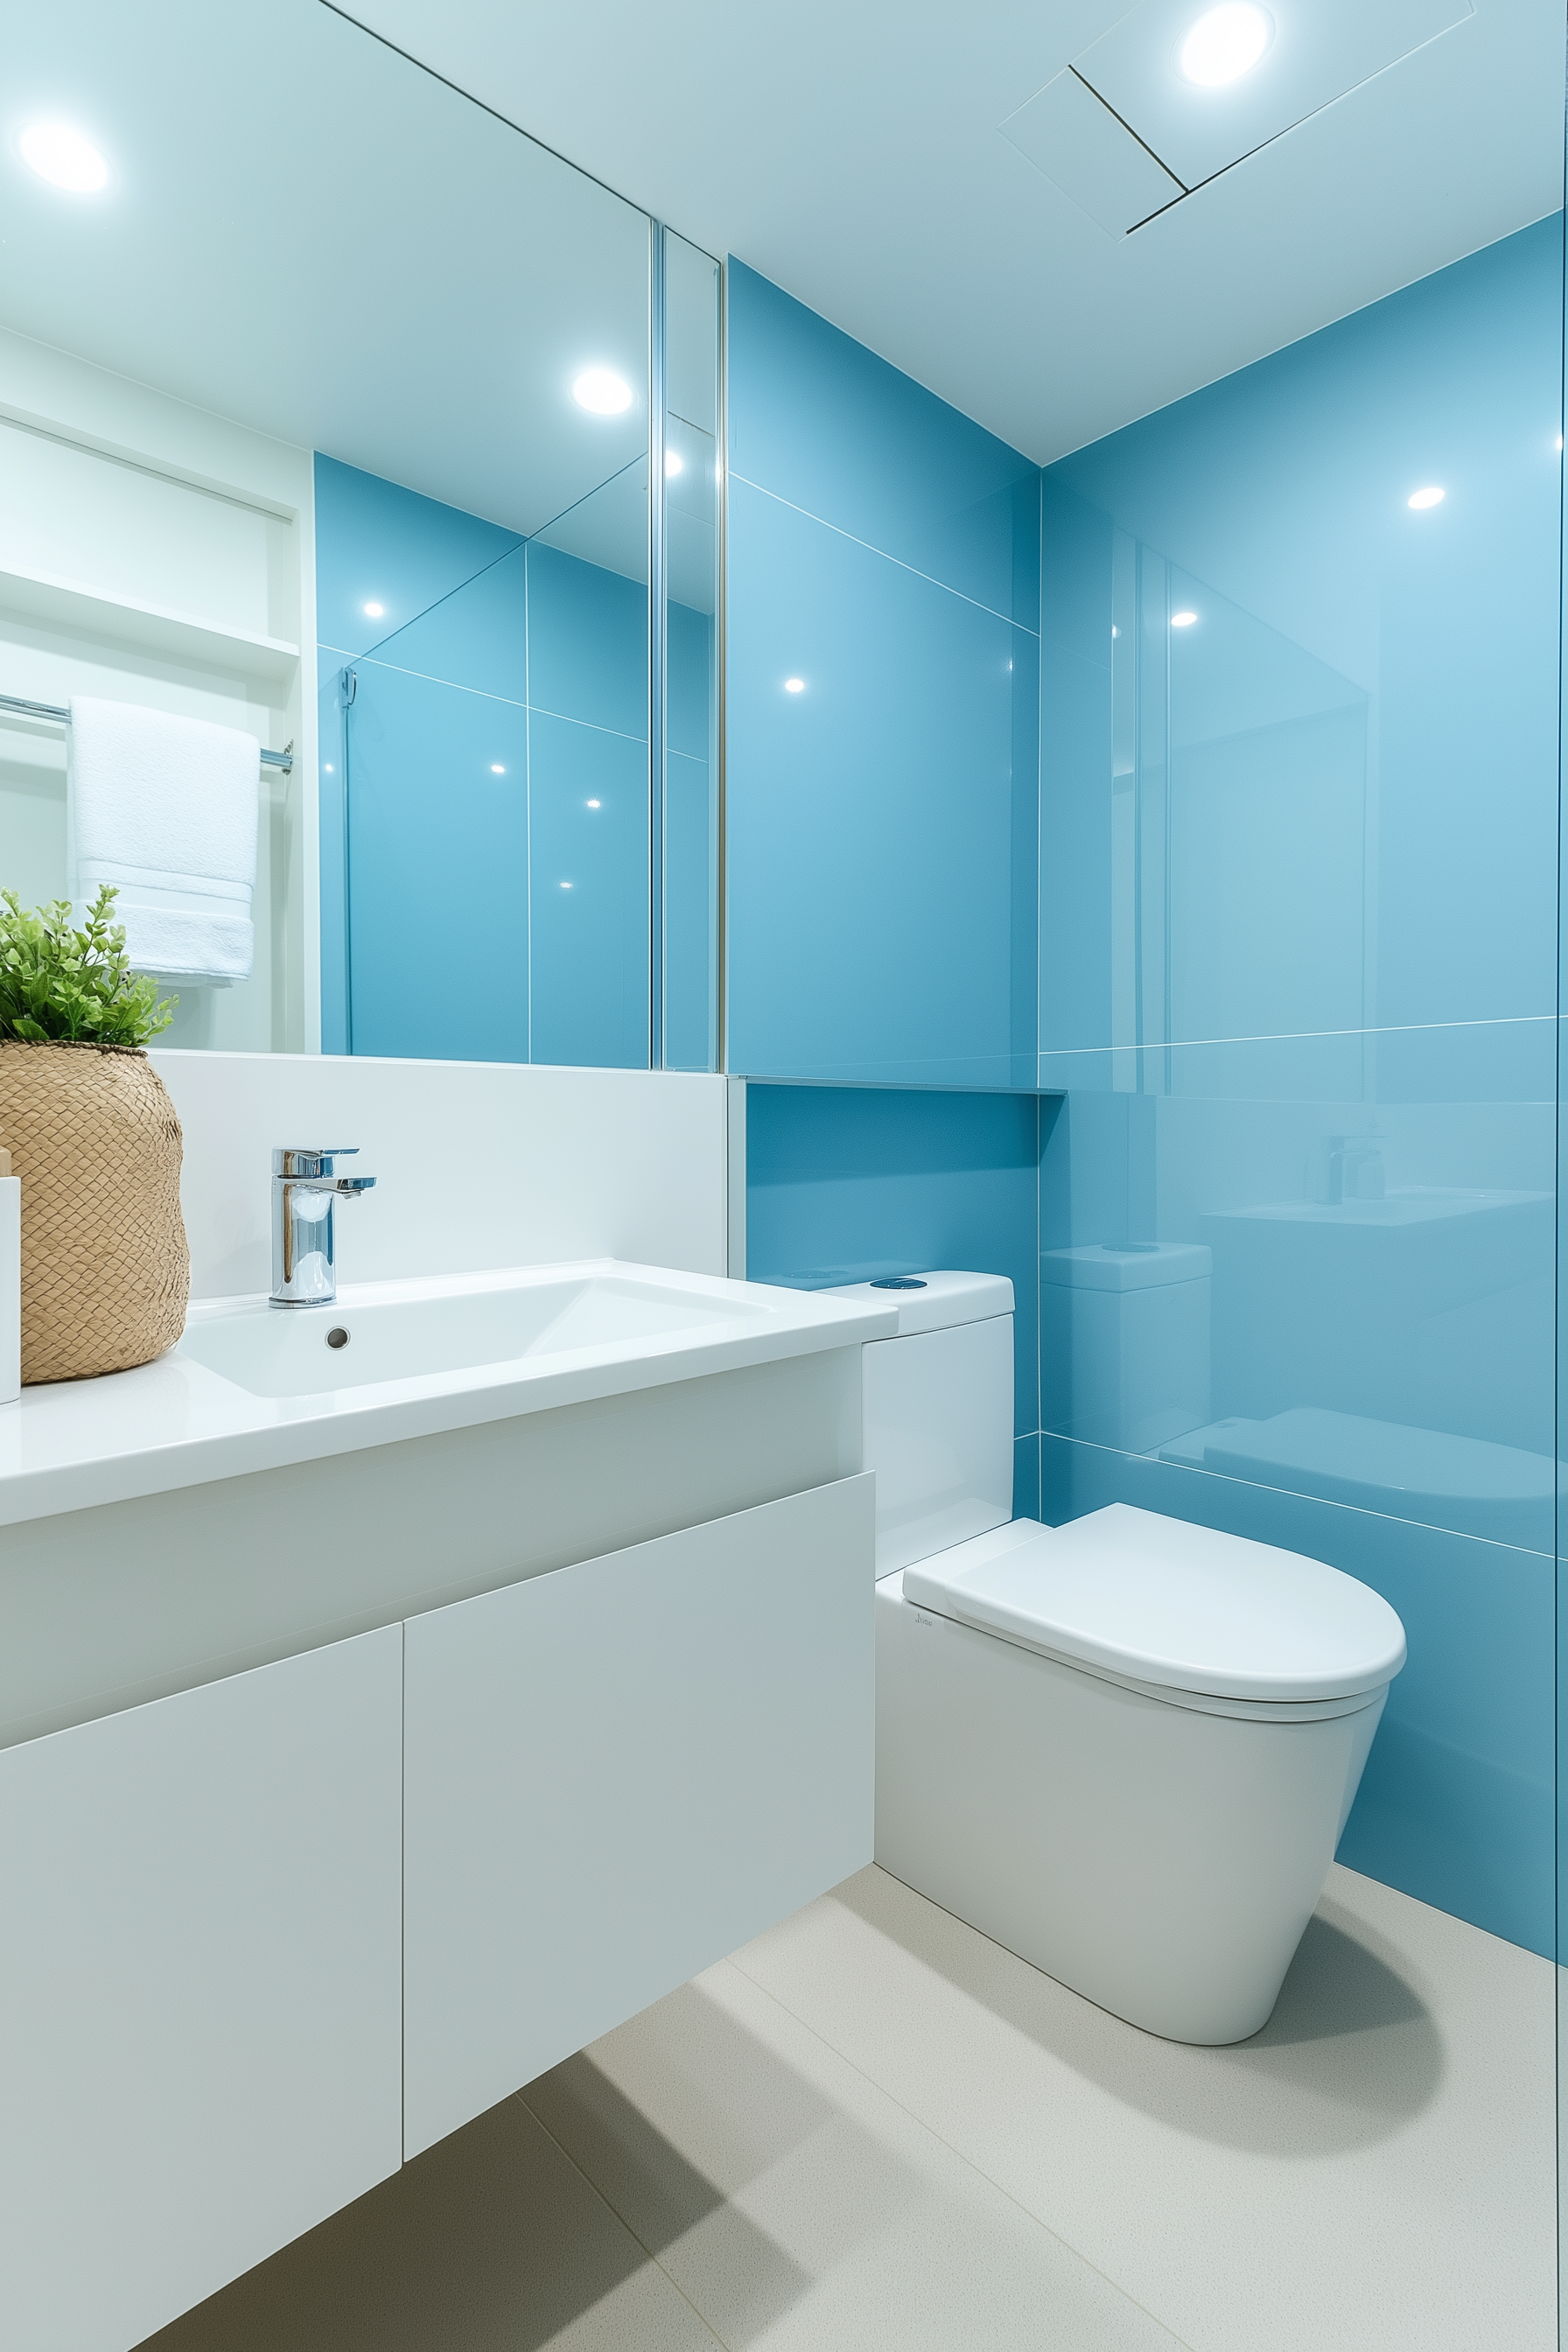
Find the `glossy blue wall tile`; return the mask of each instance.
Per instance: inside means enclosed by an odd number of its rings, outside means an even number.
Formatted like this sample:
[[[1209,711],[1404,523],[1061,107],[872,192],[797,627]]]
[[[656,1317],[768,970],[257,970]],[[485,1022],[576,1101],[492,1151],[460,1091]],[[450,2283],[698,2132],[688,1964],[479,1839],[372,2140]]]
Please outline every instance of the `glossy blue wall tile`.
[[[1562,239],[1560,217],[1539,224],[1059,463],[1044,480],[1043,871],[1059,880],[1041,943],[1043,1051],[1348,1027],[1457,1023],[1550,1013],[1554,994]],[[1430,485],[1443,500],[1413,512],[1408,497]]]
[[[375,646],[375,658],[405,670],[523,705],[529,698],[529,648],[528,602],[534,552],[522,541]]]
[[[648,775],[646,745],[621,734],[534,711],[530,718],[530,891],[532,985],[530,1058],[537,1062],[646,1067],[648,1060]]]
[[[321,612],[345,642],[321,651],[321,817],[323,1043],[327,1050],[647,1066],[649,1045],[647,627],[646,586],[331,461],[318,458],[317,552]],[[437,987],[425,970],[432,905],[459,911],[467,944],[463,972]],[[698,822],[711,834],[708,761],[695,814],[677,794],[688,835]],[[700,1066],[707,1066],[707,921],[695,982],[703,1007]],[[373,572],[382,620],[356,620],[355,599]]]
[[[752,1084],[746,1089],[747,1273],[753,1279],[813,1289],[938,1267],[1009,1276],[1016,1296],[1015,1424],[1021,1440],[1039,1428],[1035,1277],[1037,1250],[1038,1104],[1032,1096]],[[1032,1501],[1026,1455],[1018,1476]]]
[[[732,257],[728,267],[729,446],[731,472],[1032,631],[1038,626],[1038,470],[1031,461]]]
[[[645,584],[536,542],[529,548],[529,698],[533,708],[647,741],[648,720],[647,667],[647,593]]]
[[[1553,1024],[1523,1022],[1427,1031],[1173,1047],[1145,1057],[1145,1090],[1077,1089],[1047,1114],[1042,1160],[1042,1423],[1056,1433],[1174,1461],[1549,1554],[1553,1529],[1552,1347],[1555,1266]],[[1135,1054],[1113,1057],[1135,1079]]]
[[[486,1060],[527,1060],[529,1024],[527,714],[522,707],[363,659],[351,719],[353,743],[349,779],[351,1035],[356,1054]]]
[[[773,498],[739,482],[731,488],[727,706],[731,1067],[754,1075],[995,1087],[1033,1084],[1037,642],[1034,635]]]
[[[353,656],[368,651],[522,542],[516,533],[317,452],[314,462],[318,640]],[[380,604],[382,614],[366,614],[366,603]]]
[[[718,709],[715,633],[713,617],[673,600],[668,604],[664,871],[664,1057],[667,1067],[704,1070],[716,1065],[716,1007],[711,969],[719,920],[717,743],[710,735]]]
[[[1552,1949],[1552,1578],[1555,1566],[1556,910],[1547,887],[1557,840],[1563,226],[1550,219],[1063,462],[1043,480],[1041,1085],[1061,1094],[1041,1115],[1043,1515],[1057,1521],[1119,1496],[1324,1557],[1388,1593],[1410,1642],[1341,1858],[1538,1951]]]
[[[740,264],[731,265],[727,743],[729,1065],[753,1075],[955,1087],[1033,1087],[1036,1074],[1038,802],[1038,471],[1023,457]]]

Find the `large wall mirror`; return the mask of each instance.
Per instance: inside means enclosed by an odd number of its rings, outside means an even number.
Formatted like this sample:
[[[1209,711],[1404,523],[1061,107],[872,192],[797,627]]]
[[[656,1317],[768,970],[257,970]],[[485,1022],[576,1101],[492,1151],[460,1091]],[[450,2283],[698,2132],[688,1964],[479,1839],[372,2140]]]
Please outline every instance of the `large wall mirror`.
[[[279,0],[260,14],[163,0],[130,14],[101,0],[60,0],[10,35],[0,163],[6,267],[0,286],[0,880],[30,905],[67,895],[88,788],[88,727],[59,717],[81,696],[246,731],[262,746],[250,974],[184,982],[167,1042],[183,1045],[707,1069],[718,1064],[720,273],[716,262],[319,0]],[[174,788],[129,861],[155,903],[180,806]]]

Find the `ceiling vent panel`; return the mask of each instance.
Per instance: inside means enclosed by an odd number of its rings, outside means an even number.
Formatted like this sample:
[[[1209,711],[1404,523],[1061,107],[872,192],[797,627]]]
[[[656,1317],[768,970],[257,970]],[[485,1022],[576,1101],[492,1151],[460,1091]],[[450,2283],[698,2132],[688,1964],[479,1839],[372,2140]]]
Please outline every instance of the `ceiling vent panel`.
[[[1261,0],[1248,13],[1262,18],[1268,44],[1256,63],[1222,87],[1205,86],[1185,77],[1179,60],[1187,37],[1211,9],[1205,0],[1144,0],[1072,61],[1072,68],[1189,192],[1474,14],[1468,0]]]
[[[1181,196],[1184,189],[1069,67],[1000,125],[1002,132],[1036,166],[1109,234],[1120,236]]]

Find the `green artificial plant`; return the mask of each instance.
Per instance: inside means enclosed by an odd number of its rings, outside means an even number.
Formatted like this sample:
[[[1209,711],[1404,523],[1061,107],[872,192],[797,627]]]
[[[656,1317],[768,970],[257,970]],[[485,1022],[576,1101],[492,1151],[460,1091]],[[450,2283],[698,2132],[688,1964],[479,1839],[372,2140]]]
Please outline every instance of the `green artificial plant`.
[[[0,1039],[33,1042],[79,1042],[137,1048],[168,1027],[177,998],[159,1000],[155,980],[132,972],[125,953],[125,930],[110,920],[116,889],[101,885],[82,928],[73,927],[71,903],[61,900],[25,912],[15,890],[0,890]]]

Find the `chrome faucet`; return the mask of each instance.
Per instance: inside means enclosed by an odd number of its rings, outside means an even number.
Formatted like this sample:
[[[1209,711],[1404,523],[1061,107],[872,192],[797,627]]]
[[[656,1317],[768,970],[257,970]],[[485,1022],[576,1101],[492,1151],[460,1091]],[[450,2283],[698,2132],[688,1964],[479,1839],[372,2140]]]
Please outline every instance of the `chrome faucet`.
[[[374,1177],[338,1177],[332,1172],[335,1157],[355,1155],[359,1147],[275,1148],[272,1158],[272,1304],[288,1307],[331,1306],[336,1297],[333,1208],[337,1199],[352,1200],[374,1186]]]

